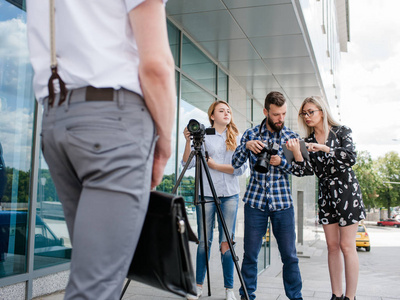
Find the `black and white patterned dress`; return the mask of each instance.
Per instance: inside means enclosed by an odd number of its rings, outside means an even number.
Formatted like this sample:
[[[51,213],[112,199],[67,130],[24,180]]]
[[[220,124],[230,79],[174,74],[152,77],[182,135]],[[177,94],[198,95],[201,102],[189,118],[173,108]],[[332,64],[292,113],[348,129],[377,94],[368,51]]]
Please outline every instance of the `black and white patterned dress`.
[[[331,148],[331,153],[326,153],[322,151],[310,152],[310,163],[312,168],[319,181],[319,196],[318,205],[319,211],[318,215],[320,224],[330,224],[339,223],[339,226],[345,226],[353,224],[365,218],[365,211],[360,186],[352,167],[356,162],[356,153],[351,134],[352,132],[350,128],[345,126],[337,126],[332,127],[325,145]],[[309,175],[305,170],[305,163],[297,163],[293,160],[293,174],[297,176]],[[318,143],[313,132],[309,137],[304,140],[308,143]]]

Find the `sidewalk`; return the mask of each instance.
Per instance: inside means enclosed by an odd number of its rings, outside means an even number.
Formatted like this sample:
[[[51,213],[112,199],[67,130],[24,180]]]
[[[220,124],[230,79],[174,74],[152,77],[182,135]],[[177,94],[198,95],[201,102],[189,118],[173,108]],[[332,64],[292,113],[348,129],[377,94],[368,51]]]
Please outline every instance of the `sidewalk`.
[[[298,252],[302,252],[299,256],[300,266],[303,282],[303,296],[304,300],[327,300],[331,298],[329,276],[327,266],[326,246],[324,240],[319,240],[311,246],[304,247],[299,245]],[[358,286],[357,300],[389,300],[400,299],[399,287],[393,287],[393,280],[386,283],[385,278],[379,278],[372,272],[363,272],[360,269],[360,278]],[[284,292],[281,273],[281,265],[280,261],[276,259],[272,259],[272,263],[258,278],[257,300],[280,300],[287,299]],[[217,248],[214,244],[211,250],[210,267],[211,296],[207,296],[207,281],[205,284],[202,300],[220,300],[224,299],[223,279],[219,253]],[[158,290],[136,282],[132,281],[127,291],[124,296],[123,300],[137,300],[182,299],[182,298],[166,292]],[[242,251],[243,247],[241,238],[237,238],[236,253],[240,259],[239,266],[241,265]],[[59,293],[44,297],[36,298],[46,300],[63,300],[63,293]],[[271,257],[275,258],[279,256],[275,240],[271,240]],[[239,300],[238,290],[240,286],[239,279],[235,271],[235,284],[236,296]],[[191,251],[194,262],[196,245],[191,243]]]

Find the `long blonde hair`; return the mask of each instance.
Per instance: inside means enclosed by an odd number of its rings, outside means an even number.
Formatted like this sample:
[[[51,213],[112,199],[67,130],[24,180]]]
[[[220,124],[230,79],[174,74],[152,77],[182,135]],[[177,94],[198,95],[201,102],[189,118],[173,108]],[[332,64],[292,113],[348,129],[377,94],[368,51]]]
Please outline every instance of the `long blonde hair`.
[[[327,140],[330,131],[330,127],[335,126],[340,126],[341,124],[334,119],[330,110],[327,104],[322,97],[318,96],[312,96],[306,98],[303,102],[299,110],[298,123],[301,130],[306,133],[307,137],[314,132],[314,128],[310,127],[306,124],[304,118],[300,114],[303,110],[304,106],[308,103],[311,103],[317,106],[317,108],[321,110],[323,114],[323,127],[325,135],[325,141]]]
[[[211,126],[214,126],[214,122],[211,118],[211,117],[214,113],[215,107],[219,104],[223,104],[227,106],[230,109],[231,117],[230,123],[227,125],[226,140],[226,147],[227,151],[233,151],[236,149],[237,145],[237,141],[236,139],[239,134],[239,133],[238,129],[233,120],[233,113],[231,108],[227,102],[220,100],[213,102],[210,106],[208,110],[208,115]]]

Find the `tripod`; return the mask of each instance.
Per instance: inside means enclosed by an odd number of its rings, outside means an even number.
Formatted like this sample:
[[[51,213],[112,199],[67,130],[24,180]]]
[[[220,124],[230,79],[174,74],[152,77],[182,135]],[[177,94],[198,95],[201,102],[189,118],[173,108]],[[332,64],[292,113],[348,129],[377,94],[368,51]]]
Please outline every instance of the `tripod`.
[[[195,196],[194,205],[200,204],[201,206],[204,237],[207,276],[208,290],[208,296],[211,296],[208,251],[208,243],[206,229],[205,204],[214,201],[216,208],[229,248],[231,252],[233,261],[245,295],[245,299],[250,300],[247,291],[238,263],[238,257],[237,257],[233,247],[222,211],[220,205],[220,201],[217,196],[205,157],[201,147],[204,140],[204,134],[202,135],[193,135],[193,144],[194,150],[192,150],[183,170],[180,175],[171,193],[176,194],[177,190],[190,163],[194,157],[196,158],[195,165]],[[204,193],[202,168],[203,166],[213,197],[213,201],[205,201],[204,197]],[[201,201],[199,201],[198,191],[200,190]]]

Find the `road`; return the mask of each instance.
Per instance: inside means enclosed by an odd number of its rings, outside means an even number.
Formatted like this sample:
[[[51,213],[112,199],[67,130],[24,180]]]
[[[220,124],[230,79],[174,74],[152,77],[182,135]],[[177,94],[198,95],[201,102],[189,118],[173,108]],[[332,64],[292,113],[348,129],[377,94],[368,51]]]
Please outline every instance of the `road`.
[[[371,249],[369,253],[362,249],[358,249],[359,265],[359,276],[357,292],[357,300],[389,300],[400,299],[400,287],[399,283],[400,277],[400,228],[383,227],[379,227],[374,224],[366,224],[367,229],[371,242]],[[330,287],[329,278],[329,274],[327,266],[327,252],[323,234],[320,234],[321,240],[315,244],[318,251],[322,251],[321,255],[314,254],[310,259],[300,258],[300,264],[302,275],[304,281],[303,288],[304,293],[312,295],[312,297],[304,297],[304,299],[328,299]],[[310,294],[313,289],[315,292]],[[325,294],[320,293],[325,292]]]
[[[359,280],[357,294],[357,300],[400,300],[400,228],[379,227],[366,224],[367,230],[371,240],[371,251],[367,253],[364,249],[358,250],[360,265]],[[325,241],[320,239],[315,245],[315,254],[308,258],[300,258],[300,265],[303,281],[303,299],[308,300],[320,300],[329,299],[331,295],[330,290],[329,274],[327,266],[327,257]],[[278,276],[272,266],[259,276],[258,295],[256,300],[285,299],[280,270],[282,265],[277,264]],[[170,293],[164,292],[133,281],[130,285],[124,299],[152,299],[156,300],[163,299],[182,299]],[[215,268],[216,273],[212,273],[212,296],[203,298],[211,300],[223,299],[222,279],[223,277],[220,268]],[[63,300],[63,293],[57,293],[46,297],[40,297],[39,300]],[[216,254],[211,257],[211,264],[220,265],[220,258],[217,250]],[[235,290],[237,291],[240,285],[237,276],[235,276]],[[242,245],[237,245],[238,255],[242,256],[241,250]],[[279,255],[277,249],[272,249],[272,255]],[[323,240],[322,227],[320,236]],[[195,251],[191,251],[194,258]]]
[[[368,233],[370,237],[371,251],[366,253],[364,249],[358,251],[360,264],[359,287],[363,288],[368,288],[370,293],[373,295],[383,295],[388,294],[390,289],[390,294],[398,295],[398,299],[400,299],[400,287],[399,283],[400,277],[400,228],[386,227],[379,227],[375,225],[366,225]]]

